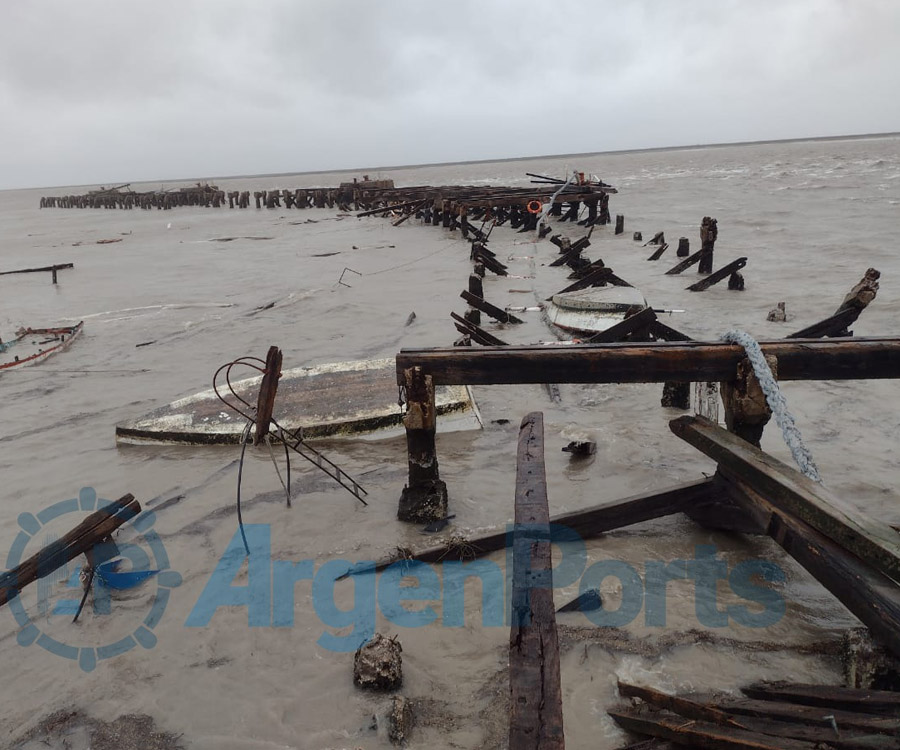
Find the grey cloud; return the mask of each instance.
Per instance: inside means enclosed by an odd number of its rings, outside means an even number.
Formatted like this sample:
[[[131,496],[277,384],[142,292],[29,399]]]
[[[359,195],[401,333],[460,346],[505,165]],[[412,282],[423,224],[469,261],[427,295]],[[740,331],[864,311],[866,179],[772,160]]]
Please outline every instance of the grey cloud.
[[[900,4],[890,0],[635,0],[625,3],[602,0],[463,0],[449,4],[416,0],[274,1],[251,5],[231,0],[156,0],[152,3],[49,0],[8,5],[0,31],[0,187],[337,168],[395,163],[452,160],[900,129],[900,105],[893,93],[900,52],[892,37],[900,24]]]

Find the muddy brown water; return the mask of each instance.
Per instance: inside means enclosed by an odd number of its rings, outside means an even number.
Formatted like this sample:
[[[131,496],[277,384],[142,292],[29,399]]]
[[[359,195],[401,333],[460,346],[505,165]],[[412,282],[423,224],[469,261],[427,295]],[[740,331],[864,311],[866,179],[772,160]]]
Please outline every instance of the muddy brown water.
[[[448,313],[465,309],[459,295],[469,275],[468,247],[457,234],[411,221],[395,229],[385,219],[342,217],[334,210],[38,210],[39,195],[77,191],[57,189],[0,192],[0,271],[74,261],[54,288],[48,274],[0,277],[0,336],[9,337],[15,329],[85,321],[85,332],[69,351],[38,366],[0,375],[1,551],[5,557],[20,532],[17,520],[92,487],[105,499],[132,492],[147,509],[159,508],[153,527],[181,579],[147,641],[84,672],[77,661],[19,641],[23,629],[8,606],[0,612],[0,654],[5,665],[0,736],[13,739],[59,708],[79,709],[99,720],[144,713],[191,748],[388,748],[384,728],[370,729],[385,700],[352,687],[352,653],[336,653],[318,644],[322,633],[349,637],[352,627],[331,627],[317,614],[309,580],[295,586],[291,626],[249,627],[247,607],[221,607],[203,628],[185,625],[223,553],[235,537],[236,448],[116,445],[114,425],[208,386],[218,365],[280,345],[285,368],[395,355],[400,348],[447,345],[457,336]],[[779,337],[830,314],[870,265],[883,271],[880,295],[853,328],[858,336],[900,333],[900,264],[895,249],[900,205],[900,138],[883,138],[755,145],[383,170],[399,184],[527,184],[526,171],[561,175],[571,167],[598,174],[619,188],[610,211],[626,215],[624,236],[598,227],[587,253],[642,289],[654,307],[686,310],[663,320],[697,338],[714,339],[735,326],[762,338]],[[624,738],[606,715],[620,677],[668,689],[727,689],[761,678],[825,681],[839,678],[840,662],[826,652],[856,620],[770,541],[710,532],[677,515],[612,533],[586,544],[587,564],[616,559],[644,574],[648,562],[690,559],[697,545],[713,545],[730,568],[754,557],[782,567],[787,581],[771,585],[786,602],[786,616],[765,627],[706,627],[698,618],[692,581],[668,583],[664,625],[648,623],[645,606],[615,639],[577,612],[559,618],[573,632],[563,637],[562,680],[569,747],[615,748]],[[468,535],[512,521],[517,423],[530,410],[544,411],[550,510],[562,512],[701,477],[713,465],[669,432],[658,385],[560,385],[558,404],[539,386],[475,388],[486,429],[438,436],[439,459],[456,517],[447,533]],[[244,469],[244,516],[247,523],[268,525],[273,558],[286,562],[376,559],[395,548],[434,542],[394,518],[405,475],[405,443],[401,438],[384,441],[323,441],[316,445],[369,490],[368,508],[311,468],[296,462],[294,507],[288,509],[267,451],[251,451]],[[404,694],[418,702],[421,716],[409,747],[476,748],[501,744],[507,717],[504,705],[506,627],[483,624],[480,586],[471,581],[459,623],[434,601],[437,622],[418,628],[396,626],[378,610],[377,628],[403,642]],[[900,383],[862,382],[785,383],[783,389],[827,486],[846,502],[884,521],[900,523],[897,464]],[[114,594],[109,615],[88,608],[77,626],[54,603],[80,593],[58,575],[23,594],[24,623],[72,648],[98,648],[127,639],[145,620],[159,588],[156,583]],[[556,248],[504,227],[495,230],[490,245],[517,278],[486,278],[485,297],[498,306],[531,304],[565,285],[563,271],[546,267]],[[698,275],[666,276],[680,235],[699,248],[699,222],[706,214],[719,219],[716,265],[747,255],[746,292],[728,292],[723,283],[700,295],[684,290]],[[336,185],[346,174],[217,181],[224,190]],[[538,315],[525,312],[526,324],[494,329],[501,338],[520,343],[554,339]],[[28,554],[81,518],[72,512],[47,521],[25,548]],[[631,236],[636,229],[647,239],[664,230],[671,249],[656,263]],[[597,455],[578,463],[560,450],[570,439],[596,439]],[[612,576],[600,585],[610,609],[630,593]],[[764,436],[763,448],[791,461],[775,425]],[[718,607],[754,605],[721,584]],[[335,587],[337,607],[353,608],[354,582]],[[790,322],[766,323],[766,313],[783,299]],[[555,594],[561,605],[579,592],[575,581]],[[576,238],[582,231],[565,223],[559,230]],[[247,584],[246,566],[233,585]]]

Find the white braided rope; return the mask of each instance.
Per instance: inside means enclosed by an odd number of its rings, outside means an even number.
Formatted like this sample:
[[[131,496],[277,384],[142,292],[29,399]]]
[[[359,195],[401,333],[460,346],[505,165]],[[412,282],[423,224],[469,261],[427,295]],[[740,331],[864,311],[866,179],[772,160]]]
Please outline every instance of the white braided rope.
[[[769,405],[782,432],[785,442],[789,448],[795,461],[803,474],[816,482],[822,482],[810,451],[804,443],[800,432],[795,423],[794,417],[788,410],[786,400],[780,389],[756,340],[744,331],[732,330],[722,335],[722,340],[742,346],[745,351]]]

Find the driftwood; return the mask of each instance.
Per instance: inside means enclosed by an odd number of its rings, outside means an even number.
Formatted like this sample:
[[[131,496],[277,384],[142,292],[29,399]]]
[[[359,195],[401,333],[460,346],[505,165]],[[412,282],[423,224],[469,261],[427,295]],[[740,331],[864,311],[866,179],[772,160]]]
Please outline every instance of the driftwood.
[[[703,251],[701,250],[689,256],[683,261],[679,263],[667,272],[666,275],[676,275],[681,273],[688,268],[699,262]]]
[[[730,276],[746,266],[747,262],[747,257],[742,257],[728,264],[717,271],[711,274],[706,278],[688,287],[687,290],[698,292],[704,290]]]
[[[473,307],[483,312],[502,323],[520,324],[524,322],[521,319],[489,303],[465,289],[460,296]]]
[[[490,347],[477,350],[464,350],[450,348],[404,349],[395,356],[400,378],[407,367],[419,365],[434,377],[436,385],[467,384],[472,385],[546,383],[623,383],[676,381],[687,382],[732,380],[745,353],[741,346],[720,342],[685,341],[677,342],[586,344],[563,347],[527,346]],[[814,340],[798,339],[760,342],[763,353],[778,357],[780,380],[850,380],[900,377],[900,338],[861,338],[857,339]]]
[[[127,494],[117,500],[91,514],[72,530],[8,572],[0,575],[0,605],[5,604],[14,597],[26,586],[38,579],[46,576],[80,555],[88,552],[111,535],[115,530],[141,512],[141,507],[131,494]]]

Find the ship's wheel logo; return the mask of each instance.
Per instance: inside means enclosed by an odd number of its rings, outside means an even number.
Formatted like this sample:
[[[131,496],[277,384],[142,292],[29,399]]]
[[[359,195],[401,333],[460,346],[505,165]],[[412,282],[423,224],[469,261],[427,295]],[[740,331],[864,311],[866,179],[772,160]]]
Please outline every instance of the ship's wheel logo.
[[[17,642],[25,647],[35,644],[53,654],[77,661],[83,671],[91,672],[99,662],[125,653],[139,645],[149,650],[157,644],[157,637],[153,631],[164,615],[172,589],[182,584],[181,574],[170,569],[170,562],[159,534],[153,529],[155,514],[144,510],[129,525],[139,535],[126,541],[97,545],[95,556],[102,555],[88,578],[81,567],[84,558],[76,559],[36,581],[36,596],[26,588],[7,603],[19,627]],[[54,541],[66,525],[58,520],[69,514],[91,513],[111,505],[110,501],[98,498],[94,488],[82,488],[78,497],[60,501],[35,514],[24,512],[18,518],[19,531],[8,553],[6,567],[11,571],[30,555]],[[73,622],[72,616],[89,601],[86,611],[94,617],[89,624]],[[106,643],[75,645],[91,638]],[[82,593],[85,584],[91,589],[87,594]]]

